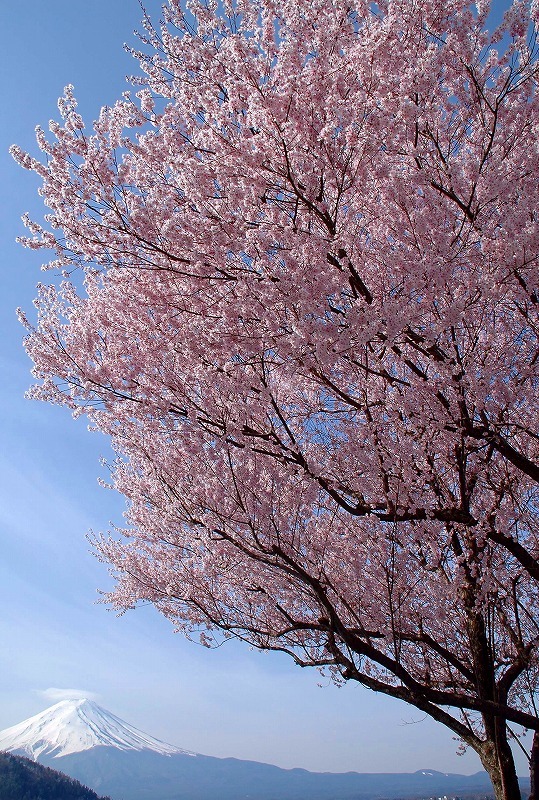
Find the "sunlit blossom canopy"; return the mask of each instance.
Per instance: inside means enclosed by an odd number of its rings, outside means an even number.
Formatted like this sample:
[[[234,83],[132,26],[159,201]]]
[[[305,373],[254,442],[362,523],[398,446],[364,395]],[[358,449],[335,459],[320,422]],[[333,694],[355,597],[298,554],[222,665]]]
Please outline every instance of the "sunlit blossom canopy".
[[[65,274],[63,282],[39,287],[37,325],[24,319],[38,383],[31,395],[65,404],[111,436],[118,455],[112,483],[128,500],[127,529],[96,544],[119,578],[112,602],[122,609],[148,599],[177,626],[210,644],[222,635],[238,637],[262,649],[284,649],[301,665],[327,666],[337,679],[352,679],[412,703],[441,721],[479,753],[500,798],[516,796],[506,721],[536,730],[538,615],[538,227],[537,7],[516,2],[494,35],[485,30],[489,6],[464,2],[285,2],[189,3],[186,11],[170,0],[160,28],[146,21],[140,52],[141,90],[106,109],[87,133],[69,86],[60,104],[63,124],[51,123],[52,143],[38,130],[44,164],[14,148],[14,156],[43,177],[42,195],[50,211],[45,227],[28,220],[30,247],[55,249],[52,268]]]

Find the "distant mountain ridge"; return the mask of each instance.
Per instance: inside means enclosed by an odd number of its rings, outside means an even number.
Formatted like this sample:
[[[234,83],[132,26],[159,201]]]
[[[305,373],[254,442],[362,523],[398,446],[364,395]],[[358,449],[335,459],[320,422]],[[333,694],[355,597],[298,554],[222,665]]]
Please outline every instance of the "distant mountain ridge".
[[[424,769],[414,773],[316,773],[301,769],[284,770],[272,765],[229,758],[222,759],[199,755],[192,759],[181,755],[166,757],[146,751],[120,751],[102,747],[56,759],[55,766],[98,791],[105,792],[115,800],[389,800],[413,798],[493,796],[492,788],[486,772],[469,776],[446,774]]]
[[[27,755],[72,777],[99,793],[109,795],[114,800],[372,800],[400,798],[423,798],[445,796],[492,795],[492,788],[485,772],[469,776],[443,773],[427,769],[411,773],[316,773],[301,769],[287,770],[268,764],[231,758],[219,758],[193,753],[163,742],[140,731],[91,701],[83,699],[64,701],[27,720],[0,732],[0,749]]]

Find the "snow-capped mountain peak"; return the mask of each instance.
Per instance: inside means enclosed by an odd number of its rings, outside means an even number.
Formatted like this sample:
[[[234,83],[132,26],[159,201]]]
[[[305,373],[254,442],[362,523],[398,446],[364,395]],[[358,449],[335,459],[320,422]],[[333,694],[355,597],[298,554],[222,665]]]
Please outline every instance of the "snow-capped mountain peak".
[[[0,750],[22,753],[36,760],[43,756],[59,757],[101,746],[113,747],[122,750],[150,750],[163,755],[183,754],[195,755],[186,751],[158,740],[140,731],[88,699],[62,700],[42,712],[20,723],[0,732]]]

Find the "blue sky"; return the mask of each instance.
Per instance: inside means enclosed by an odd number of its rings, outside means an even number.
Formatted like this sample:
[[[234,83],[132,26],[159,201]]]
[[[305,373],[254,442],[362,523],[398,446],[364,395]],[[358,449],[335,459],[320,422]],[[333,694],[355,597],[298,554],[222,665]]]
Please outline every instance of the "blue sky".
[[[14,239],[24,232],[20,218],[24,211],[39,219],[42,213],[35,178],[15,165],[6,151],[11,143],[33,150],[35,126],[58,116],[56,102],[66,84],[72,82],[86,122],[96,118],[102,105],[112,103],[126,87],[124,75],[136,71],[136,64],[122,49],[123,42],[134,43],[133,32],[142,16],[137,0],[28,0],[23,4],[4,2],[0,7],[2,106],[0,121],[1,251],[0,338],[0,399],[0,730],[40,711],[62,695],[58,690],[77,689],[93,693],[100,704],[153,735],[202,754],[263,760],[283,766],[336,771],[412,771],[423,768],[460,772],[476,772],[481,766],[473,753],[459,758],[450,733],[415,710],[351,684],[338,689],[314,671],[298,669],[280,654],[262,654],[232,642],[212,652],[173,634],[171,626],[148,606],[119,618],[97,602],[97,589],[110,586],[106,568],[90,555],[85,535],[89,529],[102,530],[122,519],[122,498],[97,486],[101,456],[108,456],[107,440],[86,430],[84,420],[73,421],[65,410],[22,399],[31,381],[30,364],[22,348],[23,331],[14,316],[17,305],[30,310],[36,283],[42,279],[39,254],[23,250]],[[159,15],[160,2],[148,0],[146,8],[154,18]],[[522,757],[519,763],[521,774],[527,772]]]

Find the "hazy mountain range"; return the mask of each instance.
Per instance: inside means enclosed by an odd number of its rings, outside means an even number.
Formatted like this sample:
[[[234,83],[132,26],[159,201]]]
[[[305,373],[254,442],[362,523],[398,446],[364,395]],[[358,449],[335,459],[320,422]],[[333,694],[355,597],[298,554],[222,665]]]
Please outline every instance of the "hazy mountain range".
[[[286,770],[267,764],[230,758],[217,758],[189,752],[160,741],[140,731],[89,700],[64,700],[35,716],[0,732],[0,749],[29,757],[73,777],[100,794],[110,795],[113,800],[340,800],[448,796],[484,793],[491,794],[492,790],[486,772],[468,776],[442,773],[426,769],[411,773],[316,773],[301,769]]]

